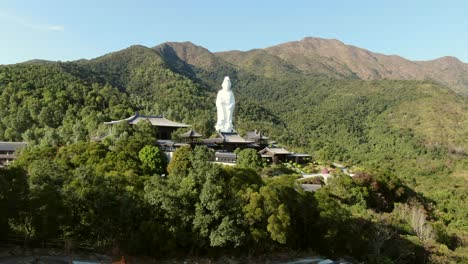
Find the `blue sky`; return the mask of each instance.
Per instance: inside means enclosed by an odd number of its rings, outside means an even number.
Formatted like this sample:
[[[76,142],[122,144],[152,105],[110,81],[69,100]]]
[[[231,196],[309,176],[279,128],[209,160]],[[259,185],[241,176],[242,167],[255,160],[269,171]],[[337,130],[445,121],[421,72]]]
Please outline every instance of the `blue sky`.
[[[353,0],[266,1],[242,0],[233,1],[173,0],[162,1],[116,0],[77,0],[0,0],[0,65],[35,59],[59,60],[64,61],[85,58],[92,58],[136,44],[152,47],[167,41],[189,41],[207,48],[212,51],[243,50],[266,47],[289,41],[298,40],[308,36],[338,39],[346,43],[384,54],[397,54],[412,60],[428,60],[448,55],[455,56],[468,63],[468,1],[427,1],[395,0],[389,1]]]

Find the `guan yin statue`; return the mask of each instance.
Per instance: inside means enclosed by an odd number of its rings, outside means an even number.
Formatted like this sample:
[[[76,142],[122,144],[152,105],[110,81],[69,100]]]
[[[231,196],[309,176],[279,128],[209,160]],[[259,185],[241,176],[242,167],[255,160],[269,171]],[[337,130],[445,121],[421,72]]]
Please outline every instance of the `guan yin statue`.
[[[222,84],[222,89],[218,92],[216,100],[217,114],[217,122],[215,127],[216,131],[221,132],[235,132],[233,125],[233,115],[235,104],[235,98],[233,93],[231,89],[231,82],[228,76],[226,76]]]

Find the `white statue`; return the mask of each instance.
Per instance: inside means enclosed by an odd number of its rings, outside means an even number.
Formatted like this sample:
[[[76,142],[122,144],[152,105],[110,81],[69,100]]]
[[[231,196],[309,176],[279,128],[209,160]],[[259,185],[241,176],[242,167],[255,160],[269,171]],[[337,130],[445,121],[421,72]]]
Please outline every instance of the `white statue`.
[[[235,104],[235,100],[234,95],[231,89],[231,82],[228,76],[226,76],[222,84],[222,89],[218,92],[216,100],[217,114],[217,122],[215,127],[216,131],[223,132],[235,132],[233,125],[233,115]]]

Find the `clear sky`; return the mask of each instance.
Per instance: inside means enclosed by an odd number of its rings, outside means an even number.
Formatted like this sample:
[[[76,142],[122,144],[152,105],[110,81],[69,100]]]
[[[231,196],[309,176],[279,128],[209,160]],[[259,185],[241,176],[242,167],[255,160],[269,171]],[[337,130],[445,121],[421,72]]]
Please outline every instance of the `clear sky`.
[[[468,63],[468,1],[396,0],[383,1],[373,0],[268,0],[235,0],[231,1],[177,0],[132,0],[0,0],[0,65],[35,59],[60,60],[64,61],[85,58],[92,58],[136,44],[152,47],[167,41],[189,41],[207,48],[212,51],[243,50],[266,47],[289,41],[299,40],[307,36],[338,39],[347,44],[386,54],[397,54],[412,60],[428,60],[447,55],[455,56]]]

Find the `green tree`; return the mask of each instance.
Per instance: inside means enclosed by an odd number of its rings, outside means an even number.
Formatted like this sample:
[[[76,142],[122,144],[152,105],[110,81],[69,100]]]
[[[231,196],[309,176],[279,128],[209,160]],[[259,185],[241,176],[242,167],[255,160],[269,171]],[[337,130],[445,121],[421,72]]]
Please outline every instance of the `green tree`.
[[[168,165],[167,170],[170,176],[171,175],[188,175],[189,169],[190,169],[192,164],[191,161],[192,150],[191,147],[187,146],[182,146],[184,147],[177,148],[175,152],[174,151],[173,156],[171,160]]]
[[[241,245],[245,234],[238,218],[241,210],[240,205],[233,200],[231,195],[228,176],[220,166],[207,163],[211,167],[204,174],[206,178],[201,189],[199,199],[195,207],[194,229],[198,231],[202,237],[209,239],[210,246],[217,247],[223,247],[230,246],[237,247]]]
[[[256,243],[262,243],[271,244],[271,241],[275,241],[281,244],[286,244],[288,238],[291,230],[291,219],[289,211],[282,196],[282,191],[276,187],[282,186],[275,183],[261,187],[257,192],[249,188],[246,193],[245,191],[244,198],[246,203],[243,208],[244,217],[250,231],[251,236]]]
[[[237,158],[237,166],[255,169],[260,169],[263,165],[262,159],[260,155],[255,149],[247,148],[248,149],[240,150],[236,150]]]
[[[142,167],[143,171],[147,174],[156,174],[161,175],[166,173],[167,162],[165,154],[161,151],[159,147],[149,145],[144,146],[139,152],[138,157],[142,163]]]
[[[14,229],[21,228],[21,216],[27,206],[29,191],[26,172],[19,168],[13,168],[0,168],[0,238],[6,239],[10,232],[12,233],[12,224]]]
[[[272,239],[282,244],[286,244],[287,240],[287,233],[290,226],[290,216],[288,211],[285,205],[281,204],[278,208],[278,209],[277,213],[272,215],[268,218],[268,222],[267,229]]]
[[[31,163],[28,168],[28,177],[30,193],[28,202],[29,206],[26,210],[24,215],[25,219],[30,219],[32,228],[29,236],[42,239],[49,238],[58,238],[61,231],[62,224],[66,222],[68,211],[63,203],[63,198],[61,190],[63,184],[66,178],[64,168],[53,162],[45,160],[36,160]]]

